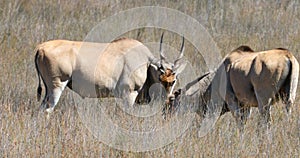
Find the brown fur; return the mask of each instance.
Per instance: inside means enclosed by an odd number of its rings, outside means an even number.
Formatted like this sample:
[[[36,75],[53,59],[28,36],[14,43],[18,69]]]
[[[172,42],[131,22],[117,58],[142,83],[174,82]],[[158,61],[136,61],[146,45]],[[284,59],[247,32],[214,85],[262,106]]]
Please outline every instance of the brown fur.
[[[239,120],[243,114],[240,114],[239,109],[243,107],[258,107],[261,114],[265,117],[268,122],[270,118],[269,113],[269,108],[272,103],[276,101],[276,96],[287,96],[282,98],[284,102],[288,102],[287,109],[289,112],[289,106],[294,103],[299,71],[299,64],[295,58],[288,50],[280,48],[261,52],[252,52],[234,51],[226,57],[224,61],[227,77],[227,88],[225,98],[224,98],[234,116]]]
[[[248,46],[243,45],[239,47],[232,51],[233,52],[255,52]]]
[[[116,39],[112,41],[110,42],[112,43],[117,42],[123,40],[127,40],[129,39],[125,37],[121,37]]]
[[[175,76],[172,71],[173,70],[167,69],[164,74],[160,75],[160,79],[161,83],[165,86],[163,87],[166,87],[167,92],[169,92],[171,87],[172,86],[175,79]]]
[[[203,80],[192,82],[185,86],[183,94],[190,97],[197,97],[201,100],[207,96],[214,96],[224,101],[221,114],[229,110],[230,110],[236,119],[239,127],[242,127],[250,113],[250,107],[258,107],[261,114],[268,123],[270,120],[269,108],[273,103],[278,101],[278,97],[282,97],[282,101],[286,104],[286,108],[289,113],[290,107],[295,101],[299,72],[299,64],[295,57],[286,49],[282,48],[259,52],[254,52],[249,46],[241,46],[225,57],[222,64],[215,73],[216,74],[210,82],[214,87],[220,88],[220,90],[216,90],[216,94],[207,95],[206,92],[210,92],[211,86],[203,86]],[[178,95],[175,94],[169,98],[168,102],[176,105],[180,103]],[[208,106],[201,103],[198,108],[203,110]],[[220,87],[219,83],[225,83],[226,87],[225,87]],[[225,94],[223,94],[223,89],[225,88]],[[183,92],[178,91],[180,95]],[[222,74],[226,74],[225,78]],[[213,85],[215,83],[218,85]]]

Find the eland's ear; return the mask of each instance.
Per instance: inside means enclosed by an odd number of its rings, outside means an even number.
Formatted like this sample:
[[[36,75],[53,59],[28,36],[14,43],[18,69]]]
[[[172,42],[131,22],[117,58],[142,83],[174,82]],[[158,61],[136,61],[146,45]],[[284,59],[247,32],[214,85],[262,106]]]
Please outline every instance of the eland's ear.
[[[161,71],[159,72],[165,73],[165,71],[162,64],[161,63],[158,59],[157,60],[153,60],[150,62],[150,66],[154,68],[156,71]]]
[[[150,65],[152,67],[156,69],[154,70],[159,70],[162,65],[161,64],[160,60],[158,59],[153,59],[155,60],[151,60]]]
[[[175,74],[178,74],[182,72],[185,68],[187,64],[187,62],[181,58],[180,60],[176,60],[174,64],[173,71]]]
[[[156,57],[153,57],[149,59],[150,61],[150,65],[148,65],[152,67],[156,69],[154,70],[157,70],[162,66],[161,63],[160,59],[154,58]]]
[[[151,63],[150,66],[154,68],[156,70],[158,70],[159,67],[155,64]]]

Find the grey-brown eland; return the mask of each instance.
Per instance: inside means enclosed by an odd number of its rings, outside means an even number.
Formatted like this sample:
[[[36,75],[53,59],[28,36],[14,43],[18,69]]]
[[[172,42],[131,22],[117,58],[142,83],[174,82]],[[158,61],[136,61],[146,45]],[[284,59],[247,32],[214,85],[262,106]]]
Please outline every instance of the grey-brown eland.
[[[220,98],[221,102],[218,103],[222,110],[221,113],[222,114],[230,110],[236,119],[239,127],[243,127],[250,112],[250,107],[258,107],[259,111],[265,122],[270,123],[270,106],[276,102],[281,98],[282,102],[286,104],[287,113],[291,113],[291,107],[295,102],[299,71],[299,64],[298,62],[291,52],[286,49],[280,48],[258,52],[254,52],[249,46],[240,46],[225,57],[216,72],[210,73],[200,77],[188,84],[184,87],[174,92],[174,95],[169,96],[169,103],[173,106],[177,106],[180,104],[182,96],[190,98],[188,99],[196,98],[201,102],[197,102],[197,112],[202,114],[209,108],[207,104],[211,99],[219,100],[215,98]]]

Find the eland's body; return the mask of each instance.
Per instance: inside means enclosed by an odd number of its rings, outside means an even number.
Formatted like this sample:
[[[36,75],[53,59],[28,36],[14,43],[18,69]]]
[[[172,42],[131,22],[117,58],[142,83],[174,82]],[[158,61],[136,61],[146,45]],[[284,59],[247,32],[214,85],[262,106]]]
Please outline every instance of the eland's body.
[[[282,48],[259,52],[255,52],[247,46],[241,46],[226,56],[217,71],[207,76],[203,76],[188,84],[181,90],[176,92],[172,102],[176,106],[179,102],[179,96],[182,95],[200,98],[201,101],[198,109],[203,112],[203,109],[207,109],[207,104],[205,104],[213,98],[211,97],[218,97],[224,101],[220,103],[223,109],[221,114],[228,111],[231,111],[239,125],[243,126],[250,112],[250,107],[258,107],[261,114],[268,123],[270,120],[270,106],[280,98],[286,105],[286,110],[290,113],[290,107],[295,101],[299,72],[299,64],[295,57],[287,50]]]
[[[54,40],[43,43],[37,46],[35,60],[36,68],[39,76],[38,99],[40,99],[41,91],[42,91],[40,77],[43,81],[46,89],[44,101],[42,103],[41,107],[45,108],[46,106],[48,112],[52,112],[59,99],[63,90],[67,86],[84,98],[85,97],[93,98],[108,97],[116,97],[125,99],[127,105],[133,105],[137,97],[141,90],[148,91],[148,89],[142,89],[147,78],[150,73],[153,77],[146,83],[151,84],[160,82],[164,82],[164,80],[160,80],[158,76],[165,76],[164,72],[168,69],[174,71],[174,76],[176,70],[168,67],[164,67],[162,62],[164,59],[159,60],[155,58],[147,47],[138,41],[132,39],[122,38],[109,43],[99,43],[81,42],[62,40]],[[162,37],[161,39],[161,46],[162,44]]]
[[[249,111],[251,107],[258,107],[260,113],[266,120],[268,123],[270,120],[270,111],[269,113],[270,106],[280,98],[286,105],[287,112],[290,113],[290,107],[295,101],[299,72],[299,65],[297,59],[288,50],[280,48],[276,49],[258,52],[254,52],[248,46],[241,46],[226,57],[224,61],[224,65],[226,70],[227,80],[227,87],[225,100],[230,110],[239,122],[243,116],[240,112],[240,108],[245,108]]]

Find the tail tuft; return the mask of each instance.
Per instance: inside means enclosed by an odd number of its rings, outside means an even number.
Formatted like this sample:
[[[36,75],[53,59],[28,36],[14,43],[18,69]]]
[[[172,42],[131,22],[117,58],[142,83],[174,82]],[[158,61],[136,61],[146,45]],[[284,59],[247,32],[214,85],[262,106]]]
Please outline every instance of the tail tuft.
[[[290,107],[294,104],[296,96],[297,87],[298,83],[299,71],[299,64],[295,57],[293,55],[290,60],[292,64],[291,65],[290,84],[289,82],[289,91],[287,100],[286,109],[288,113],[291,113]]]
[[[35,57],[35,65],[37,73],[38,79],[39,83],[38,81],[37,96],[37,100],[40,101],[41,97],[42,90],[41,83],[41,78],[39,69],[37,60],[38,60],[39,51],[37,49]]]
[[[41,98],[42,88],[40,85],[37,90],[37,101],[40,101]]]

